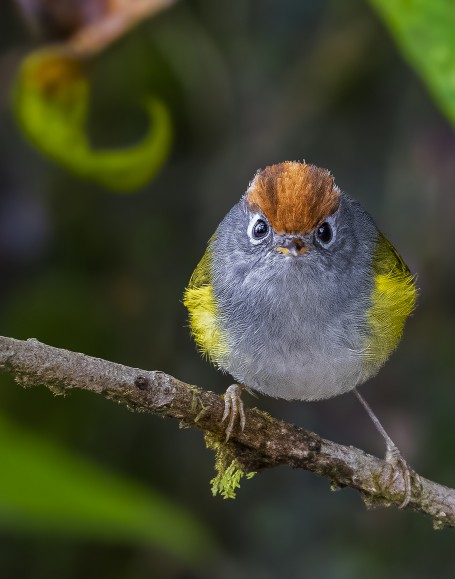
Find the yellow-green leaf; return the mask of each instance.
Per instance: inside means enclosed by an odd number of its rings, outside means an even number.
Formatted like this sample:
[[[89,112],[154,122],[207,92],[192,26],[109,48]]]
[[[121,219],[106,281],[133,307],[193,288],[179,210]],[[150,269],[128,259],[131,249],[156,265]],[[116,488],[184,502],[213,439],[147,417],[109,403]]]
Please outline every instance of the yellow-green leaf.
[[[62,534],[95,540],[137,543],[154,545],[191,562],[196,562],[213,551],[213,543],[206,528],[192,515],[149,487],[145,488],[119,475],[115,475],[71,453],[56,443],[26,431],[0,414],[0,528],[21,532]],[[149,453],[153,461],[153,448]]]
[[[455,2],[451,0],[370,0],[371,4],[375,7],[391,31],[404,56],[420,75],[428,86],[436,101],[451,121],[455,124]]]
[[[146,135],[139,143],[129,147],[109,150],[99,150],[92,148],[87,135],[87,122],[90,88],[83,66],[78,60],[65,56],[56,51],[44,50],[26,57],[17,76],[14,93],[14,107],[17,119],[26,137],[43,153],[70,171],[81,177],[94,181],[113,191],[126,192],[139,188],[151,180],[167,158],[170,150],[172,132],[170,115],[164,103],[156,98],[149,98],[143,103],[151,124]]]

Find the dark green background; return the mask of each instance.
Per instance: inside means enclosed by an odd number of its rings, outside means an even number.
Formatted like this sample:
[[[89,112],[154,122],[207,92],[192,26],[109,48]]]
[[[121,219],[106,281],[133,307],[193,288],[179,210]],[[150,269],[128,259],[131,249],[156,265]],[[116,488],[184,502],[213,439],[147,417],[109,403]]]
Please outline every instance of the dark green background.
[[[362,0],[340,2],[213,0],[185,2],[142,24],[89,64],[94,93],[90,131],[95,145],[112,146],[132,142],[142,134],[144,118],[133,105],[142,94],[156,93],[167,101],[176,125],[172,156],[153,183],[135,193],[119,196],[71,176],[45,159],[22,140],[10,109],[10,88],[18,63],[35,45],[10,2],[0,8],[0,333],[18,338],[35,337],[47,343],[147,369],[159,369],[191,383],[221,392],[231,382],[199,357],[189,337],[181,294],[210,236],[227,210],[238,200],[257,168],[284,160],[305,160],[331,169],[340,187],[363,203],[418,277],[420,300],[399,349],[376,379],[361,389],[412,466],[429,478],[454,487],[455,263],[454,259],[455,187],[455,133],[431,99],[423,83],[403,59],[377,14]],[[328,481],[286,468],[265,472],[243,483],[235,502],[211,497],[209,482],[213,475],[213,457],[198,431],[179,430],[177,423],[131,412],[98,396],[75,392],[67,397],[55,397],[44,388],[25,391],[1,375],[0,408],[19,427],[59,443],[69,452],[159,491],[194,514],[205,525],[219,546],[219,553],[196,568],[152,545],[77,537],[68,532],[26,532],[20,526],[0,525],[0,576],[8,578],[237,578],[310,577],[315,578],[452,577],[455,573],[453,530],[433,532],[430,521],[419,515],[393,509],[367,512],[358,495],[350,490],[331,492]],[[323,402],[307,404],[246,397],[246,401],[335,440],[382,455],[383,443],[352,394]]]

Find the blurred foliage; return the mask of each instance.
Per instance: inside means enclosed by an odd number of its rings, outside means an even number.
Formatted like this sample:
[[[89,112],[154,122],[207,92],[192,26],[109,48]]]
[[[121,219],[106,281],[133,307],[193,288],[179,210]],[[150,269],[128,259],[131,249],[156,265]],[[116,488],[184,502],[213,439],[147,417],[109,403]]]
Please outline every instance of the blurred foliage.
[[[150,122],[148,133],[139,144],[116,150],[96,150],[91,147],[87,133],[87,124],[90,90],[89,83],[80,61],[61,54],[56,50],[42,50],[27,57],[21,65],[14,92],[14,104],[17,118],[25,134],[37,148],[67,169],[80,176],[94,181],[113,191],[129,192],[150,182],[169,154],[172,133],[170,116],[166,106],[160,99],[150,97],[143,103]]]
[[[455,5],[452,0],[370,0],[390,29],[396,41],[404,56],[421,76],[430,89],[435,99],[452,123],[455,124]]]
[[[55,443],[30,433],[15,425],[4,416],[0,415],[0,462],[3,471],[0,480],[0,527],[36,533],[54,533],[84,536],[93,540],[139,542],[155,545],[190,562],[194,563],[208,556],[213,549],[213,544],[206,529],[192,516],[157,492],[140,486],[77,457]]]

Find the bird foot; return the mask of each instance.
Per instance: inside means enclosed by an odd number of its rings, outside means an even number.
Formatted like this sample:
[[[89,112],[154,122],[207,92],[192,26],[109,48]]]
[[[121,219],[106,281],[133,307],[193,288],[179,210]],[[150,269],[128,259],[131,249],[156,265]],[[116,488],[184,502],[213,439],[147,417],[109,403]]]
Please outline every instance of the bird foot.
[[[227,388],[224,397],[225,404],[224,413],[221,422],[223,422],[228,418],[228,424],[226,430],[226,442],[228,441],[232,433],[237,418],[240,422],[241,430],[243,431],[245,427],[246,421],[244,410],[243,402],[241,398],[241,395],[243,387],[237,384],[233,384]]]
[[[385,481],[385,487],[389,489],[393,486],[399,476],[402,477],[404,485],[404,491],[403,500],[399,507],[400,509],[404,509],[409,503],[412,497],[412,485],[411,472],[413,472],[405,460],[396,446],[392,444],[388,444],[385,458],[386,462],[386,466],[383,471],[383,479]],[[417,473],[413,473],[414,477],[418,477]]]
[[[404,491],[403,500],[399,508],[404,509],[409,503],[412,497],[412,477],[414,482],[422,486],[420,478],[414,471],[412,471],[400,452],[387,433],[381,423],[367,403],[356,389],[353,390],[355,394],[365,409],[377,430],[385,440],[387,449],[385,458],[386,464],[381,474],[381,478],[385,489],[391,490],[398,477],[401,473],[404,485]]]

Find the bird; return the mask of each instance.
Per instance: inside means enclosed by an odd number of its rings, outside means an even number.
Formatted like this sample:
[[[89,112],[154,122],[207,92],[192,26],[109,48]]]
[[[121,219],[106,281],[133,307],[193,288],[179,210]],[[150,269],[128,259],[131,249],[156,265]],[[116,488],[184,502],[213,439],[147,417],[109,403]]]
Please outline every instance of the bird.
[[[236,382],[226,389],[223,422],[227,420],[226,441],[230,438],[238,421],[243,431],[246,421],[241,395],[243,389],[286,400],[311,401],[327,399],[353,390],[385,441],[387,462],[396,476],[397,468],[402,474],[405,491],[401,508],[405,507],[411,499],[411,469],[357,387],[377,374],[399,343],[406,320],[414,309],[417,296],[416,280],[398,252],[378,228],[370,214],[355,200],[340,189],[329,171],[306,162],[287,161],[265,167],[257,172],[243,195],[222,220],[213,235],[185,290],[183,302],[188,311],[190,331],[198,348],[220,371],[231,375]]]

